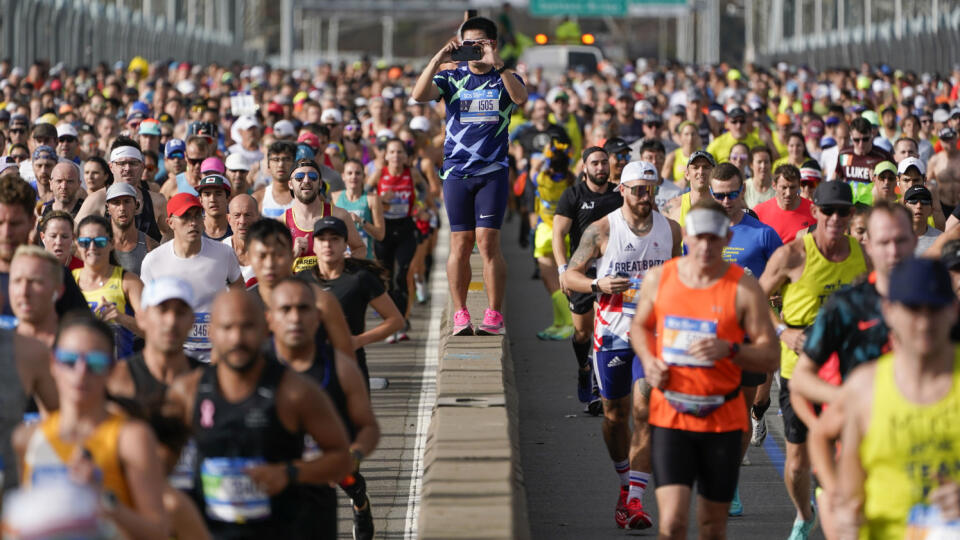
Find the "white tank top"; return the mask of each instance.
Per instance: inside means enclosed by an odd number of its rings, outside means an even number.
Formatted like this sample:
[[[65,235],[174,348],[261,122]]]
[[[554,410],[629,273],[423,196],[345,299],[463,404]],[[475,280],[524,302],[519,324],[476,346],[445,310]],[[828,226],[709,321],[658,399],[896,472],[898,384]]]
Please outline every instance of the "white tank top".
[[[609,226],[609,237],[604,253],[597,262],[597,277],[625,275],[632,280],[629,290],[616,294],[598,294],[594,335],[594,349],[600,351],[630,349],[629,330],[636,307],[636,298],[639,292],[641,279],[649,269],[662,265],[671,258],[673,242],[672,231],[666,218],[657,211],[652,211],[652,229],[643,236],[634,235],[623,217],[623,209],[619,208],[606,216]]]
[[[275,199],[272,192],[272,185],[268,185],[265,189],[262,201],[261,215],[265,218],[276,219],[282,216],[287,209],[292,207],[293,199],[285,205],[280,205]]]

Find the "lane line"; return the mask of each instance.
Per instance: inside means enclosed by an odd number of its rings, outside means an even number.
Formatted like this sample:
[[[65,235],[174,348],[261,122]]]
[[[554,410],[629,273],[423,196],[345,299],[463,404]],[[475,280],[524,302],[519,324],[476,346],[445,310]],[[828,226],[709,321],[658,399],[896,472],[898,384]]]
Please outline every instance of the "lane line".
[[[419,385],[420,391],[416,415],[416,431],[404,529],[404,540],[416,540],[417,536],[422,485],[424,453],[427,433],[436,399],[436,378],[442,313],[447,301],[448,291],[446,277],[446,264],[449,248],[449,225],[444,211],[439,218],[443,224],[439,232],[430,282],[430,304],[428,322],[429,327],[425,350],[425,356]]]

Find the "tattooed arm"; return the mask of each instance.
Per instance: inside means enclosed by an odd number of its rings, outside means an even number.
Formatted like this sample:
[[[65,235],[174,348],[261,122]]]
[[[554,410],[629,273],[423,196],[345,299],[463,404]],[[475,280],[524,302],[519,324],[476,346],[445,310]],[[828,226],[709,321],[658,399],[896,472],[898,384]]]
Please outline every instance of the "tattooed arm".
[[[609,223],[607,219],[601,218],[593,223],[586,229],[576,250],[568,262],[568,270],[561,275],[561,285],[566,290],[587,293],[594,292],[591,285],[593,280],[585,274],[590,267],[591,263],[604,252],[609,235]],[[629,287],[629,279],[612,276],[605,276],[598,281],[599,291],[606,293],[619,293]]]

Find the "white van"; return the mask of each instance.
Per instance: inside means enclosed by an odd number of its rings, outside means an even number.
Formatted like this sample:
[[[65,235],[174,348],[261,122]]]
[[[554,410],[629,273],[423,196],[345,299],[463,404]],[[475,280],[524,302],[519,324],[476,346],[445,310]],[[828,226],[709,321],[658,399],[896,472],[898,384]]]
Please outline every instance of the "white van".
[[[578,45],[545,45],[541,46],[532,46],[523,51],[518,63],[524,64],[529,72],[542,67],[544,76],[553,80],[569,71],[567,70],[581,68],[590,74],[598,72],[598,64],[604,59],[600,49],[594,46]]]

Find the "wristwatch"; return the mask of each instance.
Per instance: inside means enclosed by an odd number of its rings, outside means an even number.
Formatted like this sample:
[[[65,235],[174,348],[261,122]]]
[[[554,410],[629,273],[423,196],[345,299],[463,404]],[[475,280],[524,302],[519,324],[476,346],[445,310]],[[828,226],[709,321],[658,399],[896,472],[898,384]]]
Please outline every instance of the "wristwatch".
[[[299,468],[291,461],[286,461],[286,470],[288,482],[288,485],[294,485],[298,482]]]
[[[591,283],[591,289],[593,293],[599,293],[601,292],[598,284],[599,280],[599,278],[595,278]]]
[[[740,344],[735,342],[730,342],[729,351],[728,356],[731,358],[735,357],[740,351]]]
[[[503,66],[499,68],[495,68],[495,70],[497,74],[501,74],[507,69],[508,69],[506,65]]]
[[[558,266],[558,275],[561,274],[562,274],[567,270],[568,266],[567,264],[563,264]]]
[[[785,324],[782,323],[776,326],[776,334],[777,338],[780,338],[782,334],[789,327]]]

